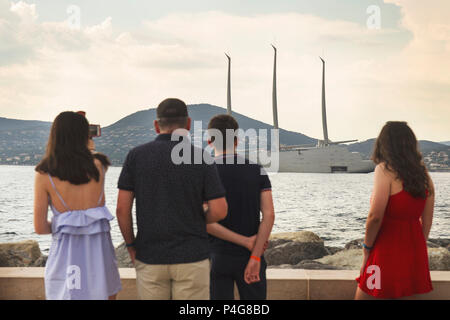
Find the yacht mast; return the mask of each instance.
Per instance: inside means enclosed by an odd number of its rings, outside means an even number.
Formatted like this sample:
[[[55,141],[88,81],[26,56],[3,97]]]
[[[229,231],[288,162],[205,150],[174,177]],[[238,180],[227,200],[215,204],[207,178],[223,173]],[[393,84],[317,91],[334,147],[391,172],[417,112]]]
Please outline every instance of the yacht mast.
[[[276,131],[276,136],[277,142],[276,140],[278,150],[276,151],[279,151],[280,145],[279,130],[278,132],[279,127],[278,122],[277,99],[277,88],[276,84],[277,80],[277,73],[276,75],[277,67],[277,49],[272,43],[272,46],[274,50],[274,56],[273,77],[273,81],[272,100],[273,114],[274,128]]]
[[[228,59],[228,68],[227,93],[227,114],[230,115],[231,115],[231,59],[229,55],[225,53]]]
[[[274,129],[278,129],[278,122],[277,103],[277,88],[276,83],[277,75],[276,77],[277,65],[277,49],[273,44],[272,46],[274,50],[274,57],[273,76],[273,82],[272,101],[273,113]]]
[[[326,106],[325,91],[325,61],[320,57],[321,60],[323,64],[322,81],[322,122],[323,126],[324,142],[324,146],[329,145],[328,131],[327,126]]]

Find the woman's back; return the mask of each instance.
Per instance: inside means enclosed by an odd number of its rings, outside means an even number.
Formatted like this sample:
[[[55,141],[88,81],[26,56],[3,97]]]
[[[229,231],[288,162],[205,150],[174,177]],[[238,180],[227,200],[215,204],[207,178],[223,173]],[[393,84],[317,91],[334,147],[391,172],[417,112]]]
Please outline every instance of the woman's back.
[[[379,179],[383,180],[375,190],[374,196],[379,198],[375,200],[379,202],[381,197],[385,197],[386,201],[382,222],[360,276],[357,280],[359,284],[359,289],[372,296],[382,298],[396,298],[429,292],[432,288],[429,272],[426,243],[421,220],[427,212],[425,208],[428,202],[432,203],[432,198],[414,197],[404,189],[404,184],[394,171],[386,169],[385,164],[381,162],[376,169]],[[380,271],[374,272],[374,267]]]
[[[105,171],[100,162],[96,162],[96,166],[99,167],[100,177],[98,182],[92,179],[86,184],[76,185],[47,174],[48,185],[49,196],[54,215],[52,221],[52,228],[53,240],[46,266],[45,277],[47,299],[106,299],[116,294],[121,288],[114,251],[111,240],[109,221],[114,218],[104,204],[104,183]],[[59,281],[66,278],[64,282]]]
[[[404,189],[404,185],[402,181],[397,178],[397,173],[387,170],[383,165],[385,173],[391,177],[390,191],[390,195],[386,209],[385,215],[385,219],[395,219],[410,220],[408,219],[416,220],[420,218],[424,211],[425,204],[427,199],[425,199],[418,197],[414,197],[408,192]]]
[[[114,218],[104,204],[104,180],[106,170],[110,163],[106,156],[92,151],[93,143],[89,133],[89,124],[85,117],[73,112],[62,112],[53,122],[45,155],[36,168],[34,207],[34,221],[36,234],[52,234],[52,241],[45,268],[45,290],[47,299],[107,299],[115,296],[121,288],[120,278],[117,267],[117,263],[110,233],[110,221]],[[48,208],[50,204],[53,214],[51,222],[48,221]]]
[[[434,203],[434,189],[432,181],[424,164],[422,155],[418,147],[418,141],[413,132],[406,122],[396,121],[389,121],[383,127],[375,142],[372,154],[372,159],[376,165],[374,176],[374,187],[368,216],[366,222],[366,230],[363,247],[363,260],[356,297],[358,299],[371,297],[388,298],[397,298],[427,293],[432,290],[429,268],[426,242],[431,227]]]
[[[386,209],[385,218],[389,219],[414,220],[419,220],[422,215],[423,214],[426,202],[426,199],[418,198],[413,197],[411,194],[404,190],[401,191],[393,195],[391,195]]]
[[[52,177],[47,174],[42,174],[41,178],[47,180],[46,184],[46,189],[51,199],[51,203],[56,210],[61,213],[69,211],[87,210],[88,209],[97,207],[105,204],[103,193],[105,175],[106,171],[99,160],[95,159],[94,162],[99,171],[100,175],[99,182],[92,178],[87,184],[76,185],[67,181],[63,181],[56,177]]]

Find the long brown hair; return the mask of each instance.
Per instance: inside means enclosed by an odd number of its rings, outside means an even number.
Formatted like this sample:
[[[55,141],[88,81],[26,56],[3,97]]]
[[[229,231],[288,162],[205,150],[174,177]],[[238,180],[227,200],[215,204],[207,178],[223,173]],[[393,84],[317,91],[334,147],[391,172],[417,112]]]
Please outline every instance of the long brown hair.
[[[55,119],[52,125],[45,155],[39,164],[36,166],[35,171],[43,173],[48,173],[52,176],[56,177],[63,181],[67,181],[75,185],[79,185],[87,183],[92,179],[98,182],[101,175],[94,162],[94,158],[99,159],[106,168],[110,163],[106,156],[99,154],[95,155],[88,149],[89,131],[89,123],[85,117],[77,113],[68,111],[60,113]]]
[[[406,122],[394,121],[389,121],[383,127],[375,143],[372,156],[372,160],[377,164],[384,162],[386,169],[396,174],[398,179],[402,180],[404,190],[408,192],[414,197],[426,198],[426,191],[433,192],[430,190],[428,172],[423,162],[422,155],[419,150],[418,142],[415,135]]]

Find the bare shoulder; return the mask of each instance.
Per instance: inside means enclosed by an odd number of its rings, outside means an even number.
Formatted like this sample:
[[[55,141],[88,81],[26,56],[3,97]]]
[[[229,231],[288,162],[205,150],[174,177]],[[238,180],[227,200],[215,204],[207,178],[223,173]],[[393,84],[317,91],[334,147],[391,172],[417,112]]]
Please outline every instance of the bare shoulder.
[[[108,168],[111,164],[107,156],[101,153],[95,152],[93,155],[96,166],[101,170],[102,166],[106,172]]]
[[[428,179],[428,184],[429,192],[430,192],[432,196],[434,196],[435,190],[434,184],[432,179],[429,173],[427,173]]]
[[[101,169],[102,165],[101,161],[97,158],[94,157],[94,163],[97,167],[97,168]]]
[[[391,171],[386,164],[387,163],[381,162],[375,168],[375,175],[379,178],[389,180],[391,181],[396,180],[396,176],[395,172]]]
[[[38,181],[43,181],[44,179],[48,179],[48,174],[43,172],[37,171],[35,171],[35,180]]]
[[[106,168],[102,165],[104,164],[97,158],[94,158],[94,163],[99,171],[102,172],[102,168],[105,169],[106,172]]]
[[[377,164],[375,168],[375,173],[381,174],[388,175],[390,174],[390,170],[388,169],[386,163],[384,162],[380,162],[382,163]]]
[[[35,186],[37,187],[41,187],[46,188],[48,181],[49,181],[48,174],[43,172],[37,171],[35,173]]]

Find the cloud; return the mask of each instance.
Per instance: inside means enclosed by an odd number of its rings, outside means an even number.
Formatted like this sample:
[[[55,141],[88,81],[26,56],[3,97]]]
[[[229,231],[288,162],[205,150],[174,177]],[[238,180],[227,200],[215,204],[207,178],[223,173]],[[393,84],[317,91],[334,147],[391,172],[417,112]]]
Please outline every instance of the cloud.
[[[126,32],[116,28],[112,17],[105,17],[101,23],[74,29],[66,21],[54,22],[40,21],[34,5],[21,2],[11,4],[7,1],[0,0],[0,116],[49,120],[65,109],[85,109],[91,120],[97,123],[109,124],[132,112],[156,106],[166,96],[179,96],[189,103],[207,102],[225,106],[226,61],[223,51],[232,54],[233,110],[271,123],[271,79],[273,52],[269,45],[273,41],[279,48],[279,117],[281,126],[317,137],[321,137],[320,116],[320,78],[321,66],[318,56],[324,53],[327,61],[327,95],[330,135],[336,140],[351,138],[369,138],[377,134],[381,125],[392,117],[417,122],[419,130],[430,137],[444,135],[445,130],[442,118],[448,117],[443,99],[448,97],[448,73],[439,68],[439,62],[448,52],[448,37],[449,23],[444,19],[432,21],[429,31],[422,31],[423,18],[414,12],[420,11],[420,2],[410,6],[409,2],[388,0],[402,7],[403,12],[402,29],[381,28],[375,31],[353,22],[326,19],[312,15],[291,13],[242,16],[216,12],[178,13],[143,22],[140,27]],[[410,31],[414,38],[403,47],[386,45],[405,33]],[[445,113],[443,116],[420,122],[427,107]],[[432,123],[435,129],[429,130]]]
[[[24,4],[20,3],[12,5],[7,1],[0,1],[0,37],[1,41],[0,52],[0,65],[22,62],[33,55],[34,51],[31,41],[23,41],[23,34],[22,27],[26,25],[26,21],[29,21],[33,19],[34,6],[30,7],[28,14],[24,8]]]
[[[405,107],[405,112],[412,113],[414,123],[424,132],[443,132],[442,136],[449,136],[448,124],[450,120],[450,62],[449,58],[450,54],[450,2],[443,0],[437,0],[430,2],[414,0],[385,0],[385,2],[396,4],[401,7],[402,17],[401,23],[402,27],[410,31],[412,35],[412,39],[398,55],[386,62],[392,71],[387,83],[394,83],[398,89],[398,99]]]

